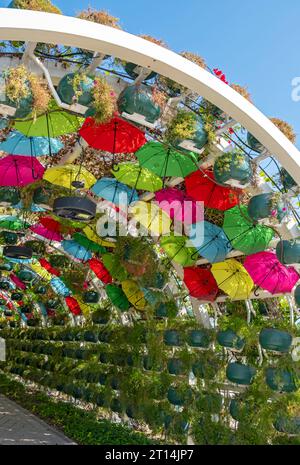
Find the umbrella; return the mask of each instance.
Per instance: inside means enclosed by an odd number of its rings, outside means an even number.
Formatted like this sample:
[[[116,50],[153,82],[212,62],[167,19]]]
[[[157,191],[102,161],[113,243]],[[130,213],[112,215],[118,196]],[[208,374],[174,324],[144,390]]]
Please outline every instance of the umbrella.
[[[146,305],[146,301],[144,295],[144,294],[135,281],[129,279],[122,282],[122,289],[128,300],[135,308],[139,310],[143,310],[144,309]]]
[[[167,212],[171,218],[186,224],[192,224],[198,222],[203,221],[204,218],[202,205],[198,204],[195,200],[190,197],[186,196],[183,192],[178,189],[171,187],[155,192],[155,199],[159,204],[160,208]]]
[[[242,300],[248,298],[252,290],[254,284],[250,276],[247,271],[241,263],[234,259],[229,259],[225,261],[213,264],[211,270],[214,277],[217,283],[219,288],[229,295],[231,299]]]
[[[66,296],[65,298],[65,302],[69,309],[72,314],[76,316],[81,314],[81,310],[80,306],[78,302],[75,298],[70,296]]]
[[[96,232],[94,228],[90,226],[85,226],[83,229],[83,231],[86,236],[90,241],[94,242],[99,245],[106,247],[110,247],[112,248],[116,247],[116,244],[111,241],[106,240],[99,237]]]
[[[44,269],[49,273],[58,276],[60,276],[60,271],[54,268],[46,259],[42,258],[40,258],[39,261],[39,263],[43,269]]]
[[[113,305],[114,305],[122,311],[126,311],[130,308],[130,304],[125,294],[122,289],[116,285],[112,284],[108,284],[105,288],[108,297],[111,301]]]
[[[231,250],[232,249],[228,239],[223,230],[223,229],[213,224],[206,221],[205,221],[191,225],[190,233],[189,236],[192,243],[196,247],[198,252],[201,256],[205,258],[211,263],[219,262],[223,261]]]
[[[185,179],[185,184],[188,195],[196,200],[204,202],[205,207],[224,211],[237,205],[239,201],[239,194],[240,190],[222,186],[216,183],[213,172],[208,170],[201,171],[199,170],[192,173],[187,177]]]
[[[55,241],[60,242],[63,240],[63,236],[59,233],[48,229],[42,225],[38,224],[37,224],[30,227],[31,231],[32,231],[36,234],[47,239],[51,241]]]
[[[249,216],[247,207],[244,205],[239,205],[226,211],[224,218],[223,228],[233,247],[248,255],[265,250],[268,246],[274,235],[274,231],[270,228],[253,222],[253,221]]]
[[[161,177],[175,176],[184,178],[191,173],[198,169],[197,158],[194,153],[181,153],[173,149],[158,142],[151,141],[148,142],[136,152],[136,156],[141,166],[148,169]]]
[[[10,276],[11,282],[12,280],[11,287],[13,289],[15,289],[16,285],[19,289],[25,290],[26,288],[26,286],[15,274],[11,273]]]
[[[0,216],[0,229],[6,229],[12,231],[19,231],[28,228],[30,225],[23,220],[19,217],[15,216]]]
[[[184,281],[188,289],[191,296],[201,300],[213,302],[218,294],[219,289],[214,277],[210,270],[197,267],[185,267],[184,270]]]
[[[33,203],[27,208],[32,212],[36,212],[34,213],[43,212],[47,211],[42,207],[34,203]],[[23,210],[25,209],[22,201],[21,201],[14,205],[13,206],[14,209]]]
[[[49,110],[44,114],[36,118],[32,118],[24,120],[15,121],[14,128],[23,134],[28,137],[39,137],[56,138],[65,134],[76,133],[82,124],[84,119],[61,109],[52,101],[49,106]]]
[[[0,143],[0,151],[3,151],[13,155],[27,156],[31,156],[35,157],[51,155],[58,153],[64,146],[62,142],[58,139],[54,138],[40,137],[27,137],[23,134],[17,131],[12,131],[6,140]]]
[[[65,284],[60,278],[56,277],[55,278],[51,278],[50,284],[55,293],[56,293],[65,297],[70,295],[71,292]]]
[[[95,258],[93,258],[88,261],[88,264],[90,268],[95,274],[103,283],[108,284],[112,282],[112,277],[109,272],[103,264],[102,262]]]
[[[68,164],[68,165],[59,166],[55,166],[47,169],[44,174],[43,179],[53,184],[64,187],[69,188],[75,188],[72,185],[73,182],[81,182],[85,185],[83,187],[88,189],[96,182],[96,178],[87,170],[81,166]]]
[[[129,207],[129,214],[131,214],[136,222],[137,222],[143,227],[150,231],[152,236],[156,236],[165,235],[170,233],[171,221],[168,215],[153,202],[148,202],[138,201]]]
[[[143,190],[153,192],[160,190],[163,186],[162,180],[156,175],[149,170],[141,167],[137,164],[129,163],[121,163],[116,166],[112,171],[112,173],[116,179],[129,186],[135,189],[139,190]]]
[[[274,253],[270,252],[260,252],[246,257],[244,264],[245,269],[246,269],[256,285],[268,291],[272,294],[281,293],[290,293],[300,277],[295,268],[282,265],[279,261]]]
[[[104,177],[99,180],[96,183],[91,189],[94,194],[113,203],[117,205],[127,205],[138,200],[138,195],[135,189],[131,189],[127,186],[121,182],[115,179]]]
[[[0,186],[19,186],[21,187],[33,183],[42,178],[45,170],[43,166],[34,158],[29,156],[24,156],[20,157],[16,155],[8,155],[0,160]]]
[[[57,232],[61,232],[62,228],[62,227],[61,223],[60,223],[51,217],[41,217],[39,220],[40,224],[46,228],[51,231]]]
[[[40,276],[40,278],[46,281],[50,282],[52,278],[52,275],[37,261],[35,261],[30,264],[31,269]]]
[[[83,234],[78,232],[76,232],[72,237],[72,239],[82,246],[86,248],[86,249],[96,253],[100,253],[101,254],[106,252],[106,251],[105,247],[90,240]]]
[[[140,129],[118,117],[112,118],[108,123],[98,124],[96,122],[92,117],[88,117],[85,121],[79,132],[80,136],[92,147],[98,150],[109,152],[113,154],[118,153],[135,153],[140,147],[146,143],[146,139],[144,134]]]
[[[63,240],[61,244],[64,251],[73,257],[78,260],[85,261],[89,260],[92,256],[91,252],[73,240]]]
[[[173,261],[183,266],[190,266],[194,264],[197,260],[196,255],[196,249],[189,245],[189,241],[187,237],[183,236],[175,236],[173,233],[168,236],[165,236],[160,239],[160,244],[166,254],[167,254],[171,261]]]

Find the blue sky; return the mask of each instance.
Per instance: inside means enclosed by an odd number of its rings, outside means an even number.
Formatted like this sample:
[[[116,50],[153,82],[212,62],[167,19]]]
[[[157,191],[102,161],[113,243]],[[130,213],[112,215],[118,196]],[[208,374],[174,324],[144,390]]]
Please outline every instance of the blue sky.
[[[211,67],[218,67],[224,71],[229,81],[248,86],[254,102],[266,115],[284,119],[293,125],[298,136],[297,145],[300,146],[300,102],[293,102],[291,96],[291,80],[300,74],[299,48],[300,44],[300,0],[253,0],[249,1],[233,0],[187,0],[183,2],[176,0],[152,0],[148,2],[137,0],[52,0],[66,15],[74,15],[89,5],[95,8],[108,10],[113,15],[120,18],[123,29],[133,33],[148,33],[158,38],[164,39],[174,51],[188,50],[199,53]],[[0,0],[0,6],[7,6],[9,0]]]

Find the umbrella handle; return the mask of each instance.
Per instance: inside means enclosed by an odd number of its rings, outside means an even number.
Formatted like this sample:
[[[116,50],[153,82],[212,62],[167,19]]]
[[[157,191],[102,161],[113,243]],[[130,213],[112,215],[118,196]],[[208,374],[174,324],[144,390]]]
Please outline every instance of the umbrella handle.
[[[259,287],[257,286],[254,291],[254,295],[257,297],[259,297],[259,292],[258,291]]]
[[[120,170],[120,166],[119,168],[118,163],[114,162],[112,164],[112,171],[117,172]]]

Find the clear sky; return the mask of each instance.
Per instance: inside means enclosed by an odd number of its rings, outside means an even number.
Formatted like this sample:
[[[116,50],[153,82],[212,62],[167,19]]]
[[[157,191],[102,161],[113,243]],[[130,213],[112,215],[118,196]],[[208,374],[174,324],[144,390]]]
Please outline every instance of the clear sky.
[[[293,78],[300,75],[300,0],[184,0],[153,0],[146,2],[139,0],[52,0],[66,15],[74,15],[89,5],[98,9],[106,9],[113,15],[120,18],[123,29],[136,34],[145,33],[164,39],[174,51],[188,50],[196,52],[203,56],[210,67],[218,67],[224,71],[228,80],[248,87],[254,102],[266,115],[284,119],[293,125],[298,136],[297,145],[300,146],[300,102],[294,102],[291,97],[291,82]],[[0,0],[0,6],[7,6],[10,0]]]

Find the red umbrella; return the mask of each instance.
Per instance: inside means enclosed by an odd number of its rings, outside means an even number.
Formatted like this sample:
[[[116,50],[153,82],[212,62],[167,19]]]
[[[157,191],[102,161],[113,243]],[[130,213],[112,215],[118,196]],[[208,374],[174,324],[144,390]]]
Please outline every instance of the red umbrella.
[[[88,263],[90,268],[103,283],[108,284],[112,282],[112,278],[106,267],[102,264],[103,263],[95,258],[91,258],[93,259],[88,260]]]
[[[118,117],[113,118],[107,123],[98,125],[92,117],[88,117],[79,131],[80,136],[92,147],[96,149],[112,153],[135,153],[140,147],[146,143],[145,135],[141,130]]]
[[[41,217],[39,220],[40,224],[41,224],[46,228],[51,231],[58,232],[58,233],[61,232],[62,226],[59,222],[50,217]]]
[[[184,270],[184,281],[186,285],[189,290],[191,296],[197,298],[201,300],[213,302],[218,294],[218,286],[213,275],[210,270],[197,267],[185,267]]]
[[[42,178],[45,170],[41,163],[34,158],[30,156],[9,155],[5,157],[0,159],[0,186],[25,186],[34,182]]]
[[[239,202],[239,194],[241,190],[218,185],[214,180],[213,171],[207,170],[202,171],[198,170],[185,177],[185,184],[188,195],[196,200],[203,201],[206,207],[224,211],[236,206]]]
[[[75,298],[71,297],[72,296],[68,296],[64,298],[66,299],[65,300],[66,304],[68,307],[70,311],[73,315],[79,315],[81,314],[81,310],[80,306]]]
[[[51,265],[46,259],[42,258],[39,260],[40,265],[44,268],[50,273],[56,276],[60,276],[60,271],[52,267]]]

